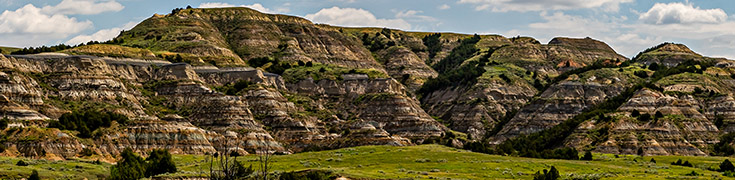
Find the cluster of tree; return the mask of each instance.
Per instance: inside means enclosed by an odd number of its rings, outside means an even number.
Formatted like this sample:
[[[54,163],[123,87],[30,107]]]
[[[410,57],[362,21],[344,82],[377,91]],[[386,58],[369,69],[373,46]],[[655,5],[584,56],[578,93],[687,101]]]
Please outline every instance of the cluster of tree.
[[[481,57],[479,61],[471,61],[465,64],[460,67],[451,69],[447,72],[441,73],[437,77],[428,79],[424,84],[417,92],[420,95],[424,96],[428,94],[437,90],[449,87],[455,86],[470,85],[476,83],[477,78],[487,71],[483,67],[489,64],[498,64],[495,62],[489,62],[489,59],[492,54],[494,50],[491,50]],[[443,62],[452,58],[448,57],[441,61]],[[472,44],[472,48],[474,48],[474,44]],[[468,57],[463,57],[466,59],[472,56]],[[456,49],[461,47],[457,47]]]
[[[174,8],[171,13],[172,14],[176,14],[181,11],[185,9],[183,8]],[[186,8],[186,9],[190,9],[192,8],[189,4]]]
[[[397,44],[393,41],[382,38],[381,39],[381,35],[386,36],[384,37],[390,38],[392,33],[391,29],[383,28],[380,32],[376,32],[371,38],[370,34],[364,33],[362,33],[361,40],[363,43],[363,45],[367,47],[372,52],[390,47],[395,45]]]
[[[660,111],[656,111],[653,117],[649,114],[642,114],[637,110],[633,110],[631,113],[631,117],[636,117],[639,121],[643,121],[644,122],[649,121],[652,119],[656,120],[664,117],[664,116]]]
[[[700,74],[707,70],[707,68],[711,67],[715,65],[716,61],[707,59],[707,60],[698,61],[692,60],[685,61],[674,67],[669,68],[665,66],[660,67],[659,70],[654,73],[651,77],[656,80],[658,80],[664,77],[671,75],[685,73],[698,73]]]
[[[113,165],[110,170],[110,175],[109,179],[114,180],[119,180],[140,179],[146,177],[152,177],[159,174],[169,173],[173,173],[177,171],[176,167],[169,152],[163,149],[151,151],[149,157],[144,160],[143,158],[133,153],[131,149],[127,148],[121,153],[121,158],[116,165]]]
[[[435,57],[436,54],[442,50],[442,42],[440,38],[442,34],[438,33],[433,33],[422,38],[423,42],[423,43],[427,48],[428,53],[430,59],[434,57]]]
[[[713,145],[713,150],[711,153],[712,155],[725,156],[730,156],[735,154],[735,149],[731,144],[734,142],[735,138],[735,133],[728,133],[723,135],[722,135],[719,142]]]
[[[224,86],[216,87],[214,89],[227,95],[239,95],[239,94],[242,90],[247,88],[255,84],[255,83],[252,82],[247,80],[243,80],[241,79],[236,82],[225,85]]]
[[[180,54],[172,55],[166,55],[161,54],[159,57],[173,63],[176,63],[185,62],[183,58]]]
[[[645,50],[637,54],[632,60],[635,61],[637,60],[645,53],[651,52],[657,49],[661,48],[666,45],[673,44],[675,43],[669,42],[665,42],[663,43],[658,45],[654,47],[648,48]]]
[[[545,169],[541,172],[537,171],[534,175],[534,180],[556,180],[560,178],[561,177],[560,174],[557,169],[553,166],[548,171]]]
[[[288,62],[282,61],[278,58],[260,57],[259,58],[255,58],[248,60],[248,64],[252,67],[265,67],[264,70],[265,70],[272,73],[279,74],[283,74],[284,71],[293,67],[293,65],[292,64]],[[310,63],[312,62],[307,62]],[[267,67],[265,66],[268,65]]]
[[[679,159],[676,161],[671,163],[671,165],[675,165],[689,167],[693,167],[693,164],[689,163],[691,162],[685,161],[683,163],[681,159]]]
[[[647,72],[642,70],[638,71],[635,71],[634,74],[635,75],[641,78],[648,78],[649,76]]]
[[[481,37],[476,34],[473,37],[467,38],[461,41],[459,45],[453,49],[449,55],[443,59],[432,67],[440,73],[440,74],[445,73],[451,70],[456,68],[466,60],[470,58],[476,54],[480,50],[475,47],[476,43],[480,41]]]
[[[58,121],[53,121],[49,123],[49,127],[54,128],[65,130],[74,130],[79,132],[79,137],[86,138],[90,138],[93,132],[97,129],[101,127],[110,127],[112,121],[118,122],[120,124],[124,124],[129,120],[126,116],[115,113],[107,112],[102,112],[94,110],[86,110],[84,111],[74,111],[70,113],[63,114]]]
[[[10,53],[13,55],[17,55],[34,54],[45,52],[53,52],[60,51],[73,48],[78,46],[72,46],[63,44],[59,44],[59,45],[50,46],[32,47],[27,47]]]
[[[618,67],[618,66],[612,63],[606,63],[603,61],[598,61],[590,65],[568,71],[567,71],[554,78],[548,83],[545,85],[542,84],[539,77],[538,76],[535,72],[532,78],[536,80],[534,82],[534,87],[538,89],[540,92],[544,92],[548,87],[550,85],[555,84],[562,81],[567,79],[570,75],[579,74],[590,71],[605,68],[611,68]],[[628,66],[629,62],[626,61],[619,66],[620,67]]]

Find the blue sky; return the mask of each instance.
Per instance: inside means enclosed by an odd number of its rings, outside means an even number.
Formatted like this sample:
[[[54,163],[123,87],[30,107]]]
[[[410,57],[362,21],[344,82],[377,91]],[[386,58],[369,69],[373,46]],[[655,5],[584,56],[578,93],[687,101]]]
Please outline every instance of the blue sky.
[[[563,0],[325,0],[321,1],[305,0],[207,0],[203,1],[189,0],[32,0],[28,1],[14,0],[0,0],[0,45],[16,47],[50,45],[61,43],[74,44],[91,40],[107,40],[117,35],[120,30],[129,29],[139,22],[155,14],[167,14],[174,8],[187,6],[204,7],[246,6],[268,13],[288,14],[307,18],[315,22],[346,26],[364,26],[387,27],[413,31],[432,31],[489,34],[499,34],[508,37],[520,35],[534,37],[545,43],[554,37],[591,37],[606,42],[623,55],[631,57],[646,48],[665,42],[683,43],[703,55],[735,59],[735,1],[729,0]]]

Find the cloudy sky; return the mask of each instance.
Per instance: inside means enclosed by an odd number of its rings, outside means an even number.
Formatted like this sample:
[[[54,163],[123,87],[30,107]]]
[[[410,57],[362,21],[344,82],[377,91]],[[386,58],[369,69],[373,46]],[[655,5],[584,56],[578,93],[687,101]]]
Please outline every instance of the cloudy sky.
[[[304,17],[318,23],[346,26],[364,26],[387,27],[413,31],[432,31],[489,34],[499,34],[508,37],[521,35],[534,37],[545,43],[556,36],[575,37],[592,37],[606,42],[623,55],[631,57],[643,49],[665,42],[684,43],[695,51],[705,55],[735,59],[735,1],[731,0],[502,0],[284,0],[207,0],[203,1],[189,0],[48,0],[0,0],[0,45],[17,47],[51,45],[62,43],[73,44],[95,40],[104,41],[116,36],[121,30],[129,29],[155,13],[165,14],[178,7],[212,7],[245,6],[264,12],[286,14]]]

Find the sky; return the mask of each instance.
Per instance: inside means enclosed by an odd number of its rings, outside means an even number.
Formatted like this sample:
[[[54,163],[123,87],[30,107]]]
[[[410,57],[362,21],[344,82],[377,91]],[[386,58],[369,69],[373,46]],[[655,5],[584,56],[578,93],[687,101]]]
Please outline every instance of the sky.
[[[696,52],[708,56],[735,59],[735,1],[731,0],[321,0],[102,0],[0,0],[0,46],[20,47],[50,45],[62,43],[74,45],[92,40],[105,41],[117,36],[121,30],[127,30],[154,14],[168,14],[173,9],[187,6],[207,8],[240,6],[253,8],[262,12],[292,15],[306,18],[314,22],[342,26],[356,26],[385,27],[413,31],[450,32],[473,34],[499,34],[507,37],[522,36],[534,37],[544,44],[555,37],[590,37],[607,43],[618,52],[628,57],[632,57],[642,50],[664,42],[684,43]]]

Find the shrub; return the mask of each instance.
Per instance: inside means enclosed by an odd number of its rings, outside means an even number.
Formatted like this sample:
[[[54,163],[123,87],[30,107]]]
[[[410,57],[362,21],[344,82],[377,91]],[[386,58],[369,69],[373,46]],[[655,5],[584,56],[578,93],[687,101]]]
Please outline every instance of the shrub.
[[[632,117],[636,117],[640,116],[640,112],[637,110],[633,110],[631,114]]]
[[[22,160],[19,160],[16,164],[16,166],[28,166],[29,164]]]
[[[9,119],[6,117],[2,117],[4,118],[0,119],[0,130],[3,130],[7,128],[9,123]]]
[[[718,166],[720,167],[720,171],[722,172],[735,171],[735,166],[733,166],[733,164],[727,159],[726,159]]]
[[[245,80],[238,80],[237,82],[231,83],[228,84],[220,87],[215,87],[214,89],[227,95],[239,95],[242,90],[247,88],[255,84],[253,82]]]
[[[33,170],[31,174],[27,180],[40,180],[40,178],[39,173],[35,170]]]
[[[695,171],[691,171],[691,172],[683,175],[687,176],[699,176],[700,174]]]
[[[160,174],[169,173],[173,173],[177,171],[177,169],[168,150],[162,149],[154,149],[146,160],[147,164],[146,172],[145,173],[146,177],[154,176]]]
[[[650,162],[655,164],[656,163],[657,163],[655,159],[653,158],[651,158]]]
[[[583,160],[592,160],[593,158],[593,156],[591,152],[590,151],[586,151],[582,158],[580,159]]]
[[[651,115],[649,114],[643,114],[639,116],[638,115],[638,120],[641,121],[645,122],[651,120]]]
[[[735,154],[735,149],[730,145],[735,139],[735,133],[727,133],[729,134],[722,135],[719,142],[713,145],[713,150],[712,154],[714,155],[725,156],[729,156]]]
[[[686,161],[685,162],[681,164],[681,166],[692,167],[693,167],[693,164],[689,163],[691,162]]]
[[[556,169],[553,165],[549,171],[548,172],[545,168],[543,171],[543,173],[540,173],[538,170],[534,175],[534,180],[557,180],[560,176],[560,175],[557,169]]]
[[[648,73],[645,71],[635,71],[634,74],[635,75],[641,78],[645,78],[649,77]]]
[[[112,166],[110,170],[110,175],[109,179],[114,180],[122,180],[139,179],[143,178],[146,168],[146,164],[144,160],[139,156],[133,153],[130,148],[126,148],[121,154],[122,158],[117,162],[117,164]]]

